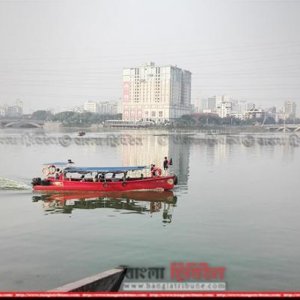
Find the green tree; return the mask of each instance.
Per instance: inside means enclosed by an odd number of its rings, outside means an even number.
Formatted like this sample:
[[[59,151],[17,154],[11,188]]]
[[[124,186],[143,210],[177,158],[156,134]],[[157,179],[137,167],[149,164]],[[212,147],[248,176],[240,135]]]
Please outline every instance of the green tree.
[[[44,121],[51,120],[53,116],[53,114],[49,111],[43,110],[40,110],[33,112],[31,116],[32,119],[36,120],[40,120]]]
[[[63,125],[68,127],[69,126],[74,126],[78,127],[83,126],[89,126],[93,124],[97,124],[101,123],[106,120],[111,119],[118,120],[122,119],[122,114],[110,115],[105,115],[89,112],[85,112],[81,113],[69,111],[66,111],[55,114],[52,118],[52,121],[57,121],[62,122]]]

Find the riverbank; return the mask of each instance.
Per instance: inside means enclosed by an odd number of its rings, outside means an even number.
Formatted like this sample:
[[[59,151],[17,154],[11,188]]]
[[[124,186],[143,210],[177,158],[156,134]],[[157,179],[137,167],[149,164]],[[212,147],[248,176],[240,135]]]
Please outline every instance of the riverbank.
[[[82,127],[72,126],[63,126],[60,124],[50,122],[52,123],[45,123],[44,128],[47,131],[57,131],[55,130],[70,132],[82,131],[91,132],[109,132],[117,130],[119,131],[138,130],[136,131],[146,130],[155,131],[159,130],[175,132],[188,131],[201,132],[205,133],[228,134],[244,132],[252,132],[250,133],[259,132],[268,132],[270,128],[260,126],[248,125],[238,126],[224,125],[220,126],[214,125],[208,126],[204,125],[200,126],[170,126],[156,125],[145,127],[105,127],[100,124],[94,124],[90,126]]]

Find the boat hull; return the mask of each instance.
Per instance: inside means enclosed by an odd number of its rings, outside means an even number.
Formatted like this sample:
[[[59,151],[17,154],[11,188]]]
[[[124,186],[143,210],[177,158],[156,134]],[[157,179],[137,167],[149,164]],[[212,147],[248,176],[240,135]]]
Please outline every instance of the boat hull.
[[[67,284],[52,290],[47,291],[49,292],[95,292],[100,291],[117,292],[119,289],[125,276],[127,271],[127,267],[117,267],[119,268],[109,270],[99,274],[79,280],[75,282]]]
[[[161,177],[160,176],[156,177],[147,178],[139,179],[131,179],[124,182],[122,181],[91,182],[87,181],[75,181],[66,179],[64,180],[51,180],[48,184],[44,185],[34,185],[33,188],[34,191],[101,191],[105,192],[124,191],[151,191],[155,190],[160,191],[168,191],[173,189],[175,184],[177,180],[176,176],[165,176]]]

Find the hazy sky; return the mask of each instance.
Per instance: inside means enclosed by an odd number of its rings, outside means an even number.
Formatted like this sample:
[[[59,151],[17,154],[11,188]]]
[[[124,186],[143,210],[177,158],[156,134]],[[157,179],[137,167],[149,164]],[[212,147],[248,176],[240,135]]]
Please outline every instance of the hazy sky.
[[[0,0],[0,104],[14,104],[17,99],[23,100],[26,112],[38,109],[64,109],[83,104],[86,100],[119,100],[122,93],[122,68],[132,67],[151,61],[161,65],[172,64],[192,72],[192,100],[209,96],[226,94],[235,98],[254,102],[264,107],[274,104],[280,106],[285,100],[292,99],[300,106],[300,1],[280,0],[267,1],[229,0],[80,0]]]

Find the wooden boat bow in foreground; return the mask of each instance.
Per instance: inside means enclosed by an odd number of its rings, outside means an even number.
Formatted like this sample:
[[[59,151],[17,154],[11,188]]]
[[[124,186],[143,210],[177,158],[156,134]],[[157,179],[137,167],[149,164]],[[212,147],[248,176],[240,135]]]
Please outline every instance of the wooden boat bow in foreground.
[[[52,290],[47,291],[49,292],[89,292],[104,291],[117,292],[121,285],[127,270],[126,268],[120,268],[113,269],[82,279],[72,283],[67,284]]]

